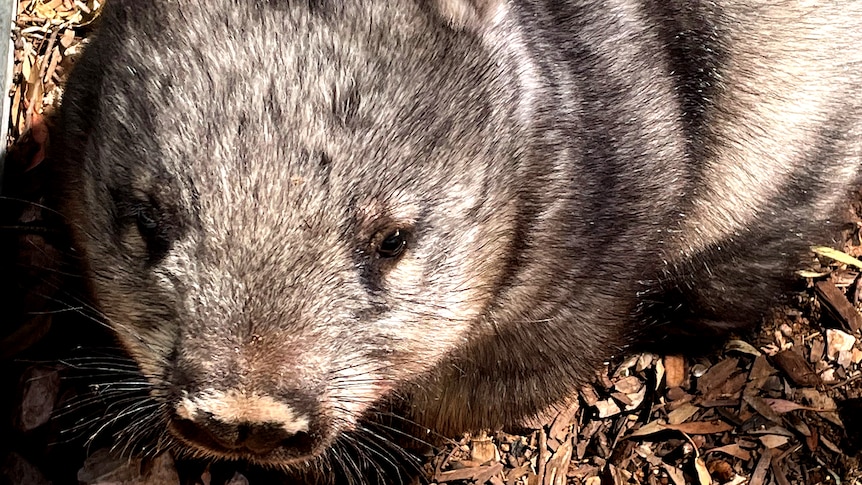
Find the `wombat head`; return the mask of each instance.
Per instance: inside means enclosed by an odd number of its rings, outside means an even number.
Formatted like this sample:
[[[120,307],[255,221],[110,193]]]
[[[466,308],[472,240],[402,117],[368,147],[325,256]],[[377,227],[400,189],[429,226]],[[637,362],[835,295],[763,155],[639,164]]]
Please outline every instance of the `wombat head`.
[[[523,138],[524,101],[501,73],[507,66],[492,60],[477,22],[491,19],[494,9],[479,2],[441,2],[431,7],[404,2],[241,2],[155,2],[160,6],[117,0],[106,6],[102,29],[80,62],[67,89],[55,156],[68,173],[65,211],[85,260],[98,307],[149,380],[160,418],[189,454],[284,466],[319,455],[342,433],[353,429],[366,411],[400,384],[439,365],[455,349],[493,329],[484,318],[505,276],[517,231],[516,140]]]

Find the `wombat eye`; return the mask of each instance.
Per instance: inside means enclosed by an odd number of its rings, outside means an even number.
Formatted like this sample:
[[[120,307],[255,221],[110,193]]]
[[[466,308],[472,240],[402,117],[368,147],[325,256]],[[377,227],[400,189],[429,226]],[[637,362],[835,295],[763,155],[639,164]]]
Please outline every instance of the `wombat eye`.
[[[136,221],[138,228],[142,235],[151,234],[158,228],[158,224],[154,217],[150,214],[143,210],[139,210],[136,215]]]
[[[400,230],[395,230],[395,231],[386,236],[380,243],[377,249],[378,255],[382,258],[388,259],[395,258],[401,255],[405,249],[407,244],[406,234]]]
[[[169,249],[170,242],[166,233],[166,229],[160,223],[160,219],[154,208],[148,207],[144,205],[134,208],[133,212],[137,229],[147,248],[150,263],[154,263],[162,259]]]

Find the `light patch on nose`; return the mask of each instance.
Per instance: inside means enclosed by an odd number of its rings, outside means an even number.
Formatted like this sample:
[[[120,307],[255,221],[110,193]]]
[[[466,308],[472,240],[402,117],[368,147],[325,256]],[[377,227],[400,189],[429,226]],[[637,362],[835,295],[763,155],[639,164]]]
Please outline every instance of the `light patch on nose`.
[[[225,423],[233,424],[254,423],[276,423],[281,425],[285,431],[291,434],[308,431],[309,420],[306,416],[298,415],[290,406],[265,395],[259,395],[253,392],[249,394],[234,390],[230,390],[226,392],[213,389],[207,389],[194,396],[184,395],[176,407],[176,412],[179,417],[190,420],[195,420],[200,413],[207,413],[215,419]]]

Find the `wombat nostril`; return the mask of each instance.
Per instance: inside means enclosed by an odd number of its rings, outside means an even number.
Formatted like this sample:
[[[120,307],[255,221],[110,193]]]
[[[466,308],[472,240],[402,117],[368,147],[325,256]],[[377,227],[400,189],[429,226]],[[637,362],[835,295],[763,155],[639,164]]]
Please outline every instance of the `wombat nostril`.
[[[314,433],[310,433],[309,406],[301,407],[302,411],[298,411],[296,402],[289,403],[266,395],[233,390],[223,391],[210,389],[194,394],[187,393],[176,402],[171,421],[171,428],[178,437],[189,444],[217,453],[232,455],[256,455],[261,457],[273,453],[277,448],[279,455],[299,457],[310,454],[315,446]]]
[[[265,454],[274,450],[275,448],[280,447],[290,450],[290,454],[301,455],[311,454],[314,445],[311,438],[306,432],[299,432],[292,434],[286,431],[282,428],[277,428],[270,425],[253,425],[248,428],[248,434],[245,440],[241,442],[242,447],[253,453],[260,454]]]
[[[302,455],[310,453],[312,448],[310,437],[305,432],[290,433],[278,424],[267,423],[265,424],[243,424],[239,426],[239,439],[237,445],[255,454],[266,454],[278,447],[282,447],[290,449],[292,453]]]
[[[208,414],[191,419],[176,418],[173,422],[174,428],[183,438],[191,442],[216,451],[248,453],[258,455],[265,455],[280,447],[287,448],[292,455],[303,455],[311,453],[313,446],[312,440],[306,432],[291,432],[278,423],[253,423],[249,422],[227,423],[219,420]]]

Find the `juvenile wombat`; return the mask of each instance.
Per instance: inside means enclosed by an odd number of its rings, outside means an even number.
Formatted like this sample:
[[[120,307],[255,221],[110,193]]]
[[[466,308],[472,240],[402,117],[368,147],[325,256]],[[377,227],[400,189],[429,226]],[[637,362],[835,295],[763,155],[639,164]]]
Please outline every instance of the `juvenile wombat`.
[[[383,455],[387,451],[364,425],[379,407],[395,403],[408,419],[442,433],[507,425],[563,399],[590,377],[597,363],[665,330],[719,332],[755,321],[810,245],[830,237],[830,224],[851,187],[859,181],[862,49],[862,3],[853,0],[813,3],[780,0],[652,1],[361,0],[349,1],[109,0],[96,36],[69,81],[50,157],[63,173],[62,208],[84,261],[96,304],[151,384],[151,426],[165,430],[158,445],[186,456],[247,461],[299,473],[343,468],[346,475],[364,473],[348,454]]]

